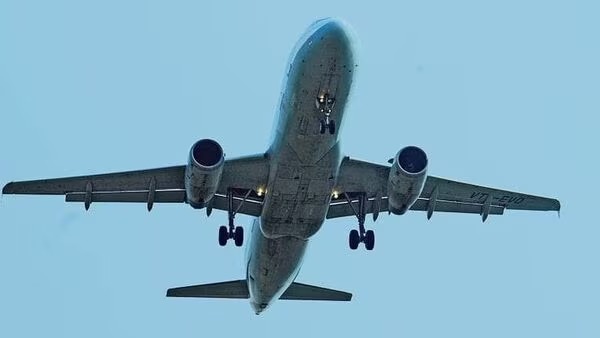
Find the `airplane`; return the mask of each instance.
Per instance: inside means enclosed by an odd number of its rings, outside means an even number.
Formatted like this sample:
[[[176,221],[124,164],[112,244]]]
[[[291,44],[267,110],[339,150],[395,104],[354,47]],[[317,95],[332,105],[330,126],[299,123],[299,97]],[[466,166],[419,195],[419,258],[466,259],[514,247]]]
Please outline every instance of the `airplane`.
[[[479,214],[483,222],[491,215],[501,215],[506,210],[560,211],[560,202],[554,199],[474,185],[427,175],[429,158],[420,147],[405,146],[385,165],[366,162],[342,155],[338,136],[351,90],[357,65],[354,55],[351,34],[346,24],[339,19],[327,18],[314,22],[296,44],[291,56],[279,105],[273,141],[264,153],[226,160],[220,143],[210,139],[201,139],[192,145],[186,165],[134,171],[7,183],[2,190],[3,194],[65,195],[66,202],[82,202],[86,210],[95,202],[144,202],[150,212],[155,203],[185,203],[196,209],[204,209],[208,217],[214,209],[228,212],[228,224],[218,228],[218,244],[224,247],[231,239],[238,248],[244,243],[244,228],[235,224],[235,217],[239,214],[254,216],[245,260],[247,276],[239,280],[174,288],[167,290],[167,297],[229,298],[248,299],[255,313],[260,314],[278,299],[295,300],[351,301],[352,293],[295,282],[310,238],[318,232],[326,219],[351,216],[357,219],[357,228],[350,231],[348,241],[349,248],[355,251],[362,242],[366,250],[374,250],[376,234],[364,225],[369,214],[375,222],[381,212],[402,216],[408,211],[423,211],[429,220],[435,212],[446,212]]]

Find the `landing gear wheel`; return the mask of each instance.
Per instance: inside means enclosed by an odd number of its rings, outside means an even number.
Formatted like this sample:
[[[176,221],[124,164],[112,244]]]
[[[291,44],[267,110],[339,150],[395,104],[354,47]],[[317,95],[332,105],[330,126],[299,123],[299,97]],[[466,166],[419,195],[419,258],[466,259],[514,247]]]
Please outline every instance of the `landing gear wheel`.
[[[327,126],[326,125],[324,120],[320,120],[320,134],[324,134]]]
[[[365,234],[365,236],[364,241],[366,250],[373,250],[375,244],[375,240],[374,231],[372,230],[368,230]]]
[[[228,230],[226,226],[220,226],[219,231],[219,245],[221,246],[225,246],[227,243],[229,236]]]
[[[234,221],[235,216],[237,212],[237,209],[234,209],[234,196],[233,189],[229,188],[227,189],[228,209],[228,226],[221,226],[219,229],[219,243],[221,246],[225,246],[228,240],[232,239],[237,247],[243,246],[244,236],[244,229],[240,226],[235,226]],[[249,189],[244,196],[241,202],[242,203],[237,206],[238,210],[248,198],[253,190]]]
[[[360,237],[358,231],[359,230],[354,229],[350,231],[349,236],[349,246],[351,250],[356,250],[358,247],[360,241]]]
[[[329,123],[328,128],[329,132],[331,135],[335,134],[336,128],[335,122],[334,120],[330,120]]]
[[[244,231],[243,227],[239,226],[235,228],[233,239],[234,238],[235,245],[238,247],[242,246],[244,238]]]
[[[358,229],[351,230],[349,234],[349,243],[350,249],[355,250],[361,242],[365,243],[365,247],[367,251],[373,250],[375,243],[375,236],[373,230],[366,230],[364,225],[365,221],[367,196],[364,192],[358,195],[358,208],[356,208],[352,205],[352,201],[347,193],[342,193],[358,219],[359,226]]]

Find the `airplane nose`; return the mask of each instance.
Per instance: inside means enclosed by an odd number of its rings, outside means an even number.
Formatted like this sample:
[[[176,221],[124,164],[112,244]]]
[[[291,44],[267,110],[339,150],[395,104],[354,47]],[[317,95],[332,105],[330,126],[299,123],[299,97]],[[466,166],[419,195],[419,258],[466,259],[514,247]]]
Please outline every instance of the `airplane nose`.
[[[335,55],[339,62],[349,64],[353,64],[353,42],[355,41],[353,32],[348,25],[339,19],[331,18],[325,18],[316,21],[312,24],[298,41],[292,53],[292,57],[305,59],[309,57],[316,58],[324,57],[328,58]],[[322,55],[322,53],[330,55]]]
[[[351,40],[349,32],[349,29],[345,23],[338,19],[329,18],[325,19],[321,19],[315,23],[320,26],[315,33],[315,36],[322,39],[326,39],[331,40],[344,45],[349,45]]]

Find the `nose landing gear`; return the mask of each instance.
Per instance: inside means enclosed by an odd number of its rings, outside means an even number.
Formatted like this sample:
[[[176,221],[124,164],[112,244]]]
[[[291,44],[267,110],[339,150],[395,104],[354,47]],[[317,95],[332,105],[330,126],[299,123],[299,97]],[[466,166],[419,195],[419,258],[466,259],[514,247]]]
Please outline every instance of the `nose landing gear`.
[[[334,120],[330,118],[333,108],[335,104],[335,98],[331,97],[326,93],[317,97],[316,102],[316,106],[320,113],[323,113],[325,116],[325,118],[320,120],[320,134],[324,134],[327,129],[331,135],[335,134],[336,129],[336,125]]]
[[[343,193],[350,206],[358,219],[359,230],[355,229],[350,231],[349,236],[349,246],[351,250],[356,250],[361,242],[365,244],[366,250],[370,251],[374,249],[375,241],[375,235],[373,230],[366,230],[364,224],[366,216],[366,200],[367,202],[366,194],[360,194],[358,201],[358,210],[353,206],[352,202],[347,193]]]
[[[325,119],[320,120],[320,134],[324,134],[327,129],[331,135],[335,134],[336,129],[335,122],[336,121],[329,119],[328,115]]]

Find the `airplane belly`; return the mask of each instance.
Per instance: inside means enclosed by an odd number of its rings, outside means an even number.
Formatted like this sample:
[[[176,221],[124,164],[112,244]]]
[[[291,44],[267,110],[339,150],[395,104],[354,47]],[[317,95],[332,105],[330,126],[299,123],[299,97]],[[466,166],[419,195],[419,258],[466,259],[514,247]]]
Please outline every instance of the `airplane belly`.
[[[293,149],[303,163],[316,163],[336,144],[341,127],[345,109],[352,87],[353,77],[356,66],[349,36],[341,27],[333,26],[322,30],[318,30],[300,42],[291,61],[280,103],[279,121],[277,131],[279,140],[275,143],[275,148],[287,145]],[[334,132],[321,133],[321,123],[327,118],[322,106],[317,100],[326,96],[333,99],[330,109],[329,117],[335,125]]]
[[[335,144],[320,160],[313,164],[301,162],[303,161],[291,147],[284,147],[280,153],[277,161],[271,168],[269,183],[261,217],[261,231],[268,238],[274,238],[290,236],[302,239],[307,239],[315,234],[319,230],[323,223],[329,207],[333,188],[336,182],[341,155],[338,144]]]
[[[323,223],[329,207],[332,191],[337,179],[337,173],[341,159],[338,138],[346,104],[350,93],[355,67],[354,58],[350,39],[343,27],[338,24],[323,25],[300,41],[293,56],[281,100],[277,136],[270,150],[272,160],[270,170],[269,182],[261,216],[261,231],[267,238],[292,237],[306,239],[315,234]],[[322,124],[329,118],[336,127],[324,132]],[[325,96],[332,99],[325,110],[320,100]]]
[[[318,196],[319,202],[312,202],[299,201],[292,195],[283,195],[278,198],[274,198],[271,204],[274,212],[262,221],[261,228],[264,235],[269,238],[276,238],[290,236],[297,238],[306,239],[312,236],[320,229],[327,212],[327,208],[325,208],[327,196]]]

